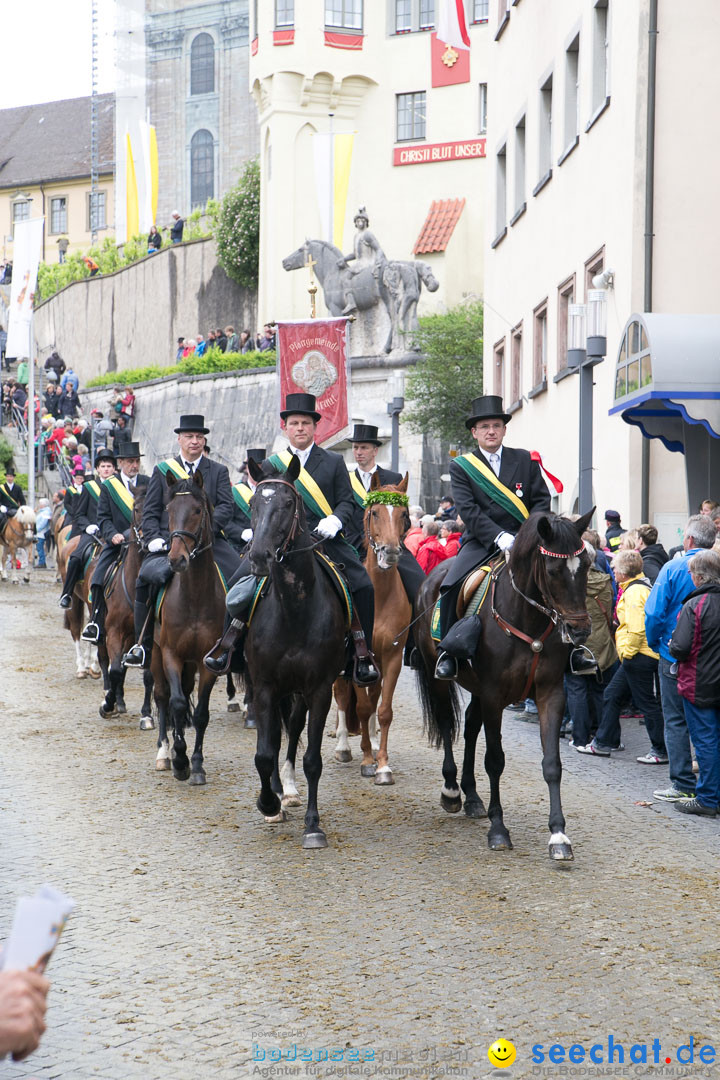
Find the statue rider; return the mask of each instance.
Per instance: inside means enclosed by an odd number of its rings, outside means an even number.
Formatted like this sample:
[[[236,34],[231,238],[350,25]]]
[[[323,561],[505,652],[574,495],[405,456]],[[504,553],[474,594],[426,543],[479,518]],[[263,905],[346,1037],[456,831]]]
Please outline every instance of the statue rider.
[[[361,207],[354,219],[356,230],[353,245],[353,252],[338,260],[338,268],[347,271],[343,285],[345,306],[342,315],[349,315],[358,308],[353,287],[353,278],[368,268],[379,282],[383,271],[387,263],[387,259],[375,236],[369,229],[369,219],[365,208]],[[356,265],[352,267],[347,264],[354,261]]]

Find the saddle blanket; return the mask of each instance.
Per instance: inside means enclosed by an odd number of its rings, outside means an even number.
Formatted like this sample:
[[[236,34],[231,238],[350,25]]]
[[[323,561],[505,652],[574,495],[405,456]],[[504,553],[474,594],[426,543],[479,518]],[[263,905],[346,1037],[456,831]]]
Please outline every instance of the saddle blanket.
[[[314,554],[320,561],[320,565],[335,589],[342,604],[346,622],[346,630],[350,630],[353,614],[353,606],[351,593],[346,582],[337,565],[320,551],[315,550]],[[249,626],[258,604],[264,593],[268,577],[263,577],[259,579],[249,607],[249,613],[247,619],[247,625]]]
[[[458,606],[458,619],[471,616],[479,612],[488,594],[492,576],[493,565],[484,565],[473,570],[464,581],[460,591]],[[441,640],[440,623],[440,597],[434,607],[431,623],[431,637],[437,644]]]

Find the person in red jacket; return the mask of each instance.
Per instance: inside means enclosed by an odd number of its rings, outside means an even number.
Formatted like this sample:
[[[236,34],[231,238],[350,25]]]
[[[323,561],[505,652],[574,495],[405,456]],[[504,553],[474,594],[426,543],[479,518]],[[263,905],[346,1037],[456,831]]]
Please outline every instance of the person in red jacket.
[[[462,530],[458,528],[458,522],[454,520],[441,521],[440,536],[440,542],[444,545],[446,553],[445,558],[451,558],[458,554],[460,547],[460,542],[462,534]]]
[[[431,519],[423,525],[423,538],[418,547],[416,558],[423,571],[427,575],[441,562],[447,557],[445,546],[441,542],[439,535],[440,531],[440,523]]]

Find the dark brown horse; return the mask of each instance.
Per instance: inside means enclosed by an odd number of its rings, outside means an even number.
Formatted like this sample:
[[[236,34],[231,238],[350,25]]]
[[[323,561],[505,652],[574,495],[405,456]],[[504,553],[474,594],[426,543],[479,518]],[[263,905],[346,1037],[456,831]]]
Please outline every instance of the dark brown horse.
[[[198,469],[191,480],[177,480],[171,472],[166,476],[169,489],[168,518],[170,532],[168,557],[173,576],[166,588],[160,621],[156,622],[151,668],[155,682],[154,695],[158,711],[158,752],[155,769],[171,769],[178,780],[189,780],[194,785],[205,785],[206,777],[203,765],[203,741],[209,718],[209,700],[216,678],[201,662],[222,633],[225,608],[225,591],[213,558],[213,509],[203,487],[202,474]],[[184,735],[196,673],[200,673],[197,700],[192,720],[197,735],[190,763]],[[167,732],[169,713],[172,719],[173,743],[171,755]]]
[[[286,820],[283,805],[298,805],[294,777],[295,751],[307,714],[308,732],[303,764],[308,787],[303,848],[325,848],[328,842],[319,822],[317,795],[322,768],[321,745],[327,715],[331,702],[333,681],[345,666],[345,618],[339,597],[313,550],[313,540],[307,529],[303,502],[293,483],[299,474],[300,463],[296,456],[283,475],[266,462],[261,467],[250,459],[249,468],[257,487],[252,502],[253,539],[247,555],[253,575],[268,578],[268,589],[253,615],[244,648],[252,686],[257,728],[256,765],[262,786],[256,805],[268,823]],[[280,799],[278,766],[283,715],[288,716],[289,745],[287,759],[282,770],[283,804]]]
[[[502,710],[508,704],[532,694],[538,706],[543,757],[542,770],[550,795],[549,854],[555,860],[571,860],[574,854],[565,830],[560,794],[561,769],[559,734],[565,704],[563,678],[572,645],[582,643],[589,634],[590,620],[586,610],[587,573],[591,563],[581,537],[592,515],[592,511],[574,523],[550,513],[533,513],[519,530],[508,561],[495,568],[489,593],[480,611],[481,631],[474,657],[460,665],[457,682],[472,695],[465,713],[465,746],[461,784],[465,799],[465,813],[472,818],[490,817],[488,844],[492,850],[512,847],[500,800],[500,781],[505,761],[501,736]],[[431,611],[450,560],[435,569],[417,594],[416,611],[424,613],[418,624],[417,640],[423,660],[423,670],[417,673],[425,723],[431,742],[444,748],[442,806],[449,814],[461,811],[462,803],[452,746],[459,729],[459,702],[455,684],[433,679],[436,649],[430,633]],[[487,813],[475,785],[475,748],[481,726],[486,730],[485,768],[490,781],[490,801]]]

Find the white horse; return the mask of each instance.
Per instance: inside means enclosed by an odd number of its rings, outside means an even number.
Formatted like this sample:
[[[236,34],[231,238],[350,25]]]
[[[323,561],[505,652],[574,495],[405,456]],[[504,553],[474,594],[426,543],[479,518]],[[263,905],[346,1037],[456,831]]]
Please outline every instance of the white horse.
[[[18,584],[17,561],[17,552],[21,549],[31,549],[36,518],[34,510],[28,506],[21,506],[13,517],[8,518],[0,541],[2,545],[2,562],[0,566],[0,570],[3,582],[8,579],[6,567],[7,558],[10,557],[13,584]],[[29,554],[23,576],[23,582],[28,583],[30,579],[29,573],[31,560]]]

